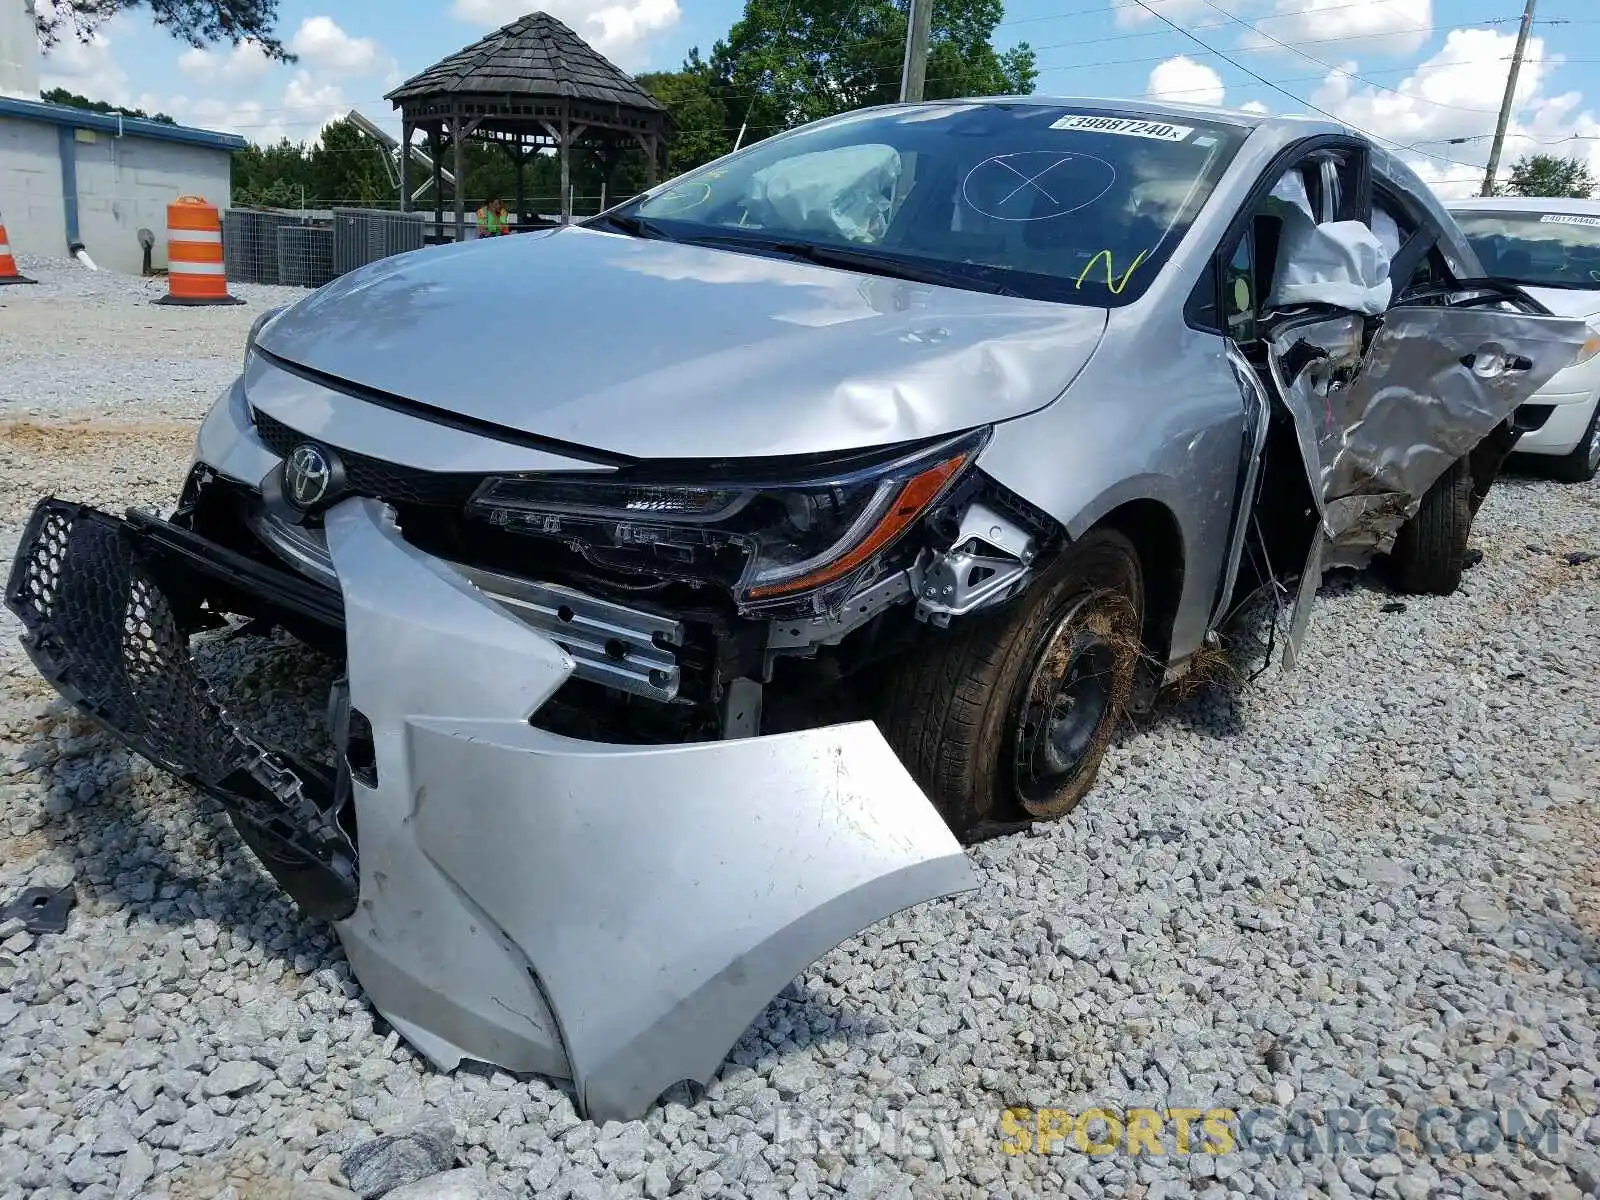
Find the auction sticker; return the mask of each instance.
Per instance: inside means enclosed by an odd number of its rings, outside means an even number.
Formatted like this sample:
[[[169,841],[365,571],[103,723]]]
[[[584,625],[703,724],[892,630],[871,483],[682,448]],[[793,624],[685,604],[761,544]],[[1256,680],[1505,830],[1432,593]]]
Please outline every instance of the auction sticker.
[[[1169,124],[1164,122],[1088,115],[1067,115],[1053,122],[1049,128],[1057,130],[1074,130],[1140,137],[1172,142],[1183,142],[1193,131],[1193,127]]]
[[[1541,217],[1541,223],[1563,224],[1585,226],[1600,226],[1600,217],[1594,216],[1586,216],[1567,214],[1546,214]]]

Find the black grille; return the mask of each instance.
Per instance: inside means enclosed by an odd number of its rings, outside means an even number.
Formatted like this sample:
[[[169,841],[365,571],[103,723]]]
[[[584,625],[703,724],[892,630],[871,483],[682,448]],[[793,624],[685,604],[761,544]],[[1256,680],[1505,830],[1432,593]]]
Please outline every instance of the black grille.
[[[222,802],[265,865],[311,914],[337,920],[354,911],[357,873],[354,850],[330,812],[330,784],[312,769],[249,738],[218,703],[190,659],[188,641],[152,567],[125,522],[82,506],[47,498],[37,506],[19,545],[4,599],[25,627],[24,645],[39,671],[60,693],[138,753]]]
[[[324,443],[318,444],[337,453],[343,464],[350,492],[398,505],[462,509],[484,477],[477,474],[428,472],[391,463]],[[263,412],[255,411],[254,416],[257,433],[263,443],[279,457],[286,458],[294,447],[317,440],[302,434]]]

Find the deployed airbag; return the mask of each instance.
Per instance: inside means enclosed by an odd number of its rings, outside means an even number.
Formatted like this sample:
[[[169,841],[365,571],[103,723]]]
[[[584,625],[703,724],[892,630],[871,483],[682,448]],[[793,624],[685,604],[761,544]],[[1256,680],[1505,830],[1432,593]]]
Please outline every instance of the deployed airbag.
[[[814,231],[853,242],[876,243],[885,233],[901,171],[901,157],[893,147],[868,143],[794,156],[753,173],[745,206],[755,223],[763,225],[769,212],[773,223],[787,229]]]
[[[1356,220],[1316,223],[1296,209],[1284,221],[1269,308],[1287,308],[1305,305],[1326,305],[1364,314],[1382,314],[1392,298],[1392,286],[1389,276],[1390,253],[1376,233]]]

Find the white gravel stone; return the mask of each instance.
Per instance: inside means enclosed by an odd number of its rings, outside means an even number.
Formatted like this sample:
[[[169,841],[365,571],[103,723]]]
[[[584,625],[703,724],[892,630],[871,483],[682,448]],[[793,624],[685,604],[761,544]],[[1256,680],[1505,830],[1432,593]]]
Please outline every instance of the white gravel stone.
[[[1566,561],[1600,546],[1600,489],[1511,475],[1489,495],[1474,536],[1485,556],[1452,598],[1408,598],[1401,613],[1378,581],[1340,574],[1326,583],[1298,671],[1270,670],[1250,688],[1165,701],[1113,746],[1098,785],[1069,820],[973,848],[979,892],[898,915],[827,954],[757,1017],[708,1091],[604,1130],[576,1118],[568,1091],[539,1080],[430,1071],[373,1018],[330,930],[303,920],[256,866],[216,807],[117,749],[38,679],[0,613],[0,896],[75,879],[80,899],[67,932],[0,951],[0,1196],[293,1195],[288,1186],[341,1188],[340,1156],[384,1133],[442,1120],[476,1186],[555,1196],[1107,1196],[1573,1196],[1600,1188],[1594,945],[1599,937],[1600,561]],[[172,504],[199,416],[235,373],[249,321],[287,290],[236,287],[247,307],[191,310],[149,306],[160,285],[26,259],[40,286],[0,291],[0,556],[8,556],[35,497],[47,491],[111,506]],[[1000,1114],[1007,1106],[1252,1108],[1276,1103],[1297,1111],[1513,1107],[1554,1124],[1561,1146],[1374,1160],[1271,1154],[1089,1158],[1069,1135],[1052,1155],[1005,1153]],[[200,655],[243,718],[314,754],[332,665],[283,640],[245,639]]]

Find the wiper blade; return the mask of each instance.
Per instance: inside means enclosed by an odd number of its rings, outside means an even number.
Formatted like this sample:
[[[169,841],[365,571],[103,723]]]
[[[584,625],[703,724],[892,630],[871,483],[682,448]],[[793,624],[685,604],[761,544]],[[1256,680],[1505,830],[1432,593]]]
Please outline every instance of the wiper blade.
[[[1020,293],[992,278],[992,269],[972,264],[946,264],[918,261],[914,262],[865,249],[804,242],[713,235],[688,239],[696,243],[778,253],[819,265],[856,270],[914,282],[976,290],[1004,296],[1019,297]]]
[[[596,227],[609,227],[636,237],[664,240],[672,240],[669,235],[656,224],[644,218],[617,213],[608,213],[596,216],[584,224]]]

